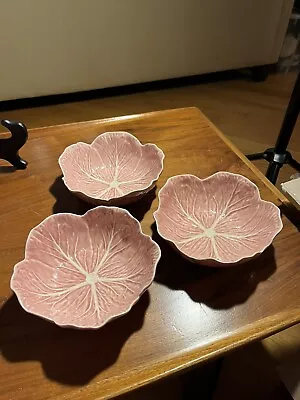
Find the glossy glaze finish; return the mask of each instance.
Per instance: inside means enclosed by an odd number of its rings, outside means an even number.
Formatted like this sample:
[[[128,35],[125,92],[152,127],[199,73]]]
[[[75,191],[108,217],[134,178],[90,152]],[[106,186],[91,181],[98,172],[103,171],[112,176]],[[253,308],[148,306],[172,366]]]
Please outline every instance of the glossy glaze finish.
[[[267,251],[241,268],[217,269],[204,269],[185,260],[160,239],[154,227],[153,212],[157,209],[158,201],[152,192],[129,209],[141,221],[143,232],[152,235],[162,248],[162,255],[154,282],[128,314],[109,323],[99,330],[87,331],[63,329],[25,312],[12,295],[9,286],[13,265],[24,258],[24,245],[30,230],[53,212],[70,212],[83,214],[87,206],[70,193],[61,180],[57,159],[65,147],[77,141],[92,142],[99,133],[114,130],[130,131],[144,143],[151,142],[157,144],[166,154],[164,170],[157,184],[159,190],[172,175],[191,173],[200,177],[206,177],[220,170],[243,174],[259,187],[262,198],[280,205],[284,197],[265,180],[260,172],[195,108],[190,108],[31,130],[23,156],[30,161],[28,169],[17,173],[0,175],[1,192],[0,227],[1,232],[0,251],[0,295],[1,303],[0,326],[0,398],[19,400],[45,399],[58,400],[84,400],[107,399],[224,354],[232,349],[276,332],[300,321],[300,250],[298,229],[283,215],[284,228]]]
[[[124,205],[138,200],[151,190],[162,171],[164,155],[162,151],[155,145],[150,143],[142,145],[137,138],[127,132],[107,132],[100,135],[93,141],[91,145],[81,142],[76,143],[67,147],[59,158],[59,163],[64,175],[64,181],[69,190],[73,192],[85,200],[94,204],[115,205]]]
[[[26,243],[25,258],[15,266],[10,288],[15,292],[22,307],[29,312],[54,322],[59,326],[86,329],[98,329],[112,319],[127,313],[153,281],[160,254],[159,246],[148,236],[142,233],[139,222],[130,215],[128,211],[114,207],[100,206],[81,216],[66,213],[53,215],[47,218],[30,232]]]
[[[209,266],[228,266],[243,262],[263,252],[272,242],[275,236],[280,232],[283,227],[279,208],[272,203],[262,200],[257,186],[241,175],[222,171],[205,178],[201,179],[193,175],[180,175],[169,178],[167,182],[159,192],[159,208],[154,214],[160,236],[169,241],[176,249],[193,262]]]

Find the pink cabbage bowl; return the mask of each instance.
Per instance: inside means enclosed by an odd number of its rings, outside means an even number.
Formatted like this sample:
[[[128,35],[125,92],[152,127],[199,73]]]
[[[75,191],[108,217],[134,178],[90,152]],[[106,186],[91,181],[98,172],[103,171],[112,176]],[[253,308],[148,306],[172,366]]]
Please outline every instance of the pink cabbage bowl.
[[[182,175],[171,177],[159,192],[159,208],[154,214],[159,235],[174,245],[176,249],[193,262],[211,266],[224,266],[244,261],[261,253],[271,244],[275,236],[280,232],[283,227],[278,207],[271,203],[261,199],[257,186],[243,176],[227,172],[217,172],[204,180],[192,175]]]
[[[98,205],[123,205],[131,203],[138,200],[153,188],[157,180],[163,169],[163,165],[164,153],[154,144],[148,144],[142,145],[139,140],[129,133],[125,132],[108,132],[100,135],[90,144],[80,142],[71,145],[66,148],[59,159],[59,164],[64,176],[64,182],[68,189],[86,201]]]
[[[26,243],[25,258],[15,266],[11,281],[11,288],[16,294],[21,305],[26,311],[54,322],[58,325],[81,328],[99,328],[112,319],[127,313],[153,281],[157,264],[160,258],[160,248],[150,237],[143,234],[139,222],[126,211],[118,208],[101,206],[87,212],[82,216],[71,214],[56,214],[47,218],[30,232]]]

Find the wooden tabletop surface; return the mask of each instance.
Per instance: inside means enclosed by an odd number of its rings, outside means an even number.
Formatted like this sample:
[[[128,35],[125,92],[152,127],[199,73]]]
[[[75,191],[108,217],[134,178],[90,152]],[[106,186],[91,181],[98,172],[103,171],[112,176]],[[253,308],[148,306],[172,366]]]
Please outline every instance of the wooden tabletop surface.
[[[152,142],[158,145],[166,154],[164,170],[157,184],[158,190],[171,175],[191,173],[203,178],[221,169],[242,174],[257,184],[263,198],[279,205],[286,199],[263,178],[262,176],[195,107],[132,116],[36,129],[29,132],[30,139],[20,153],[29,163],[27,170],[11,172],[2,166],[0,172],[0,351],[0,400],[42,399],[85,400],[110,398],[224,354],[230,350],[283,329],[300,321],[300,251],[298,229],[287,217],[283,215],[284,229],[276,238],[273,245],[259,257],[246,264],[226,269],[211,269],[198,266],[185,261],[157,236],[152,215],[157,206],[157,198],[154,190],[136,205],[127,208],[141,221],[143,231],[152,236],[161,246],[162,256],[154,283],[128,314],[95,331],[63,329],[23,311],[8,286],[14,264],[23,258],[25,241],[30,230],[50,214],[60,212],[84,213],[89,207],[69,193],[61,180],[61,173],[57,161],[65,147],[80,140],[90,142],[100,133],[111,130],[126,130],[137,136],[143,143]]]

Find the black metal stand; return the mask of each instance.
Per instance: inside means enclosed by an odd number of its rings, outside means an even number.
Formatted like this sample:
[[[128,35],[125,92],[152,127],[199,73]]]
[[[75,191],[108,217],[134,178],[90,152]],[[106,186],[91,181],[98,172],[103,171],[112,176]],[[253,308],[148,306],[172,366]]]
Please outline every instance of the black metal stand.
[[[18,153],[19,149],[26,143],[28,136],[27,128],[24,124],[18,121],[2,120],[1,125],[8,129],[11,133],[11,138],[0,139],[0,158],[6,160],[12,164],[16,169],[26,169],[28,163],[20,157]]]
[[[299,72],[284,119],[274,148],[270,148],[261,153],[247,155],[249,160],[256,160],[265,159],[269,164],[266,174],[266,177],[275,185],[281,166],[288,164],[300,173],[300,163],[293,159],[291,153],[287,151],[287,148],[293,132],[300,110],[300,72]]]

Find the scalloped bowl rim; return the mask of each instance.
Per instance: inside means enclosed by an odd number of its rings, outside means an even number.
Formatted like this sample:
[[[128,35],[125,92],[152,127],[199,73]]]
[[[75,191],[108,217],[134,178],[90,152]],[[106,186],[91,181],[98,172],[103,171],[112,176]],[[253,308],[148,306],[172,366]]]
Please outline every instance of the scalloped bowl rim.
[[[258,255],[264,252],[272,243],[275,237],[280,233],[283,228],[283,225],[280,213],[280,209],[272,202],[261,199],[260,192],[256,184],[246,177],[240,174],[224,171],[219,171],[205,178],[200,178],[195,175],[191,174],[182,174],[173,176],[167,179],[167,180],[163,187],[159,190],[158,195],[159,205],[157,209],[153,214],[156,224],[157,231],[160,236],[167,241],[174,245],[177,251],[195,263],[208,261],[212,261],[216,262],[217,266],[237,264],[243,260],[249,260]],[[206,258],[195,258],[188,255],[178,248],[175,242],[169,239],[162,234],[159,230],[159,226],[156,215],[161,208],[160,193],[167,184],[173,180],[175,180],[179,177],[191,177],[196,179],[202,182],[210,179],[220,174],[225,174],[233,176],[241,177],[253,186],[258,195],[259,202],[270,204],[278,214],[279,228],[275,230],[269,243],[260,250],[254,252],[250,255],[246,257],[241,257],[234,261],[220,261],[214,257]]]
[[[111,321],[122,316],[127,314],[138,301],[145,292],[151,285],[153,283],[156,272],[157,266],[161,258],[161,250],[159,246],[150,236],[145,234],[142,230],[140,222],[134,217],[125,209],[113,206],[105,206],[101,205],[88,210],[84,215],[79,215],[72,213],[59,213],[53,214],[47,217],[37,225],[31,229],[28,235],[25,246],[25,254],[24,259],[15,264],[12,275],[10,281],[10,288],[15,294],[21,306],[24,310],[30,314],[35,315],[43,319],[53,323],[59,327],[68,328],[82,329],[87,330],[94,330],[99,329]],[[53,218],[57,215],[70,215],[75,216],[81,218],[99,208],[112,210],[113,209],[121,210],[128,216],[136,222],[139,230],[139,234],[149,239],[151,243],[155,245],[155,247],[158,252],[157,258],[154,263],[153,270],[153,276],[152,276],[149,284],[147,283],[143,288],[139,296],[130,303],[128,308],[125,311],[107,318],[101,325],[95,327],[83,326],[79,324],[74,325],[66,324],[58,324],[54,319],[48,318],[37,312],[29,311],[23,303],[18,294],[13,288],[13,281],[15,277],[16,272],[22,262],[26,260],[30,260],[30,258],[26,258],[26,249],[30,238],[33,233],[33,231],[49,219]]]
[[[80,141],[72,144],[66,147],[63,152],[59,157],[58,162],[62,172],[64,174],[64,169],[61,161],[67,149],[71,148],[76,147],[81,144],[92,146],[97,139],[102,136],[107,136],[113,134],[121,134],[119,133],[125,134],[133,139],[138,142],[141,147],[146,147],[144,146],[150,145],[156,148],[158,155],[160,155],[161,167],[160,171],[155,176],[152,180],[151,183],[144,188],[130,192],[124,195],[116,196],[112,197],[109,199],[103,199],[100,197],[94,197],[82,190],[71,189],[63,175],[62,179],[64,183],[70,192],[75,193],[80,193],[91,199],[103,202],[103,205],[108,204],[115,200],[119,200],[138,196],[142,193],[146,192],[152,188],[155,183],[159,178],[162,172],[164,167],[164,163],[165,155],[162,149],[160,149],[155,143],[150,143],[142,144],[139,139],[132,134],[128,132],[124,131],[107,131],[109,132],[104,132],[98,135],[92,142],[93,143],[88,143]]]

